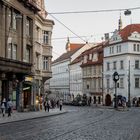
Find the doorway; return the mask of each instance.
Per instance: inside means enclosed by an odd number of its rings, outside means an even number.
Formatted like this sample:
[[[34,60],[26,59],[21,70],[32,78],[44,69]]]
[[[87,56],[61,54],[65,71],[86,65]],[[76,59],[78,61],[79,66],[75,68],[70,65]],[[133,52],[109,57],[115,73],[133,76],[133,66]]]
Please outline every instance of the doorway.
[[[107,93],[105,100],[106,107],[107,106],[111,106],[112,102],[111,101],[111,96],[108,94]]]

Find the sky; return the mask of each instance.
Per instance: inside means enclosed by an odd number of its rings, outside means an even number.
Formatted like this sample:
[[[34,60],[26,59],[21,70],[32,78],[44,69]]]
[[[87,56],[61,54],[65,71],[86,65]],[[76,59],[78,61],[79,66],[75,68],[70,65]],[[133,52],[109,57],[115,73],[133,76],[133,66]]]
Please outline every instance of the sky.
[[[67,37],[69,37],[71,43],[85,43],[86,41],[91,42],[100,42],[105,33],[109,33],[115,31],[115,29],[118,29],[118,20],[121,14],[123,28],[129,24],[140,23],[140,8],[138,9],[131,10],[131,15],[129,16],[125,16],[123,11],[101,12],[84,13],[80,14],[72,13],[74,14],[49,14],[48,17],[49,19],[54,20],[55,23],[52,34],[53,58],[53,61],[66,51],[65,46],[67,42]],[[81,11],[89,11],[119,9],[126,9],[140,7],[140,0],[45,0],[45,4],[47,12],[50,13],[66,12]],[[80,38],[76,37],[80,35]]]

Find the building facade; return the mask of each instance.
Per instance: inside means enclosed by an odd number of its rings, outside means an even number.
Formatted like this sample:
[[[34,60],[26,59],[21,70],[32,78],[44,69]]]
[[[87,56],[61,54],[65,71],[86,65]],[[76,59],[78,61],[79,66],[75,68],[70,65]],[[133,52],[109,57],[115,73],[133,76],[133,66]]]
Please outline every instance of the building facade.
[[[34,72],[33,81],[35,90],[34,91],[36,96],[35,98],[35,102],[38,102],[38,108],[40,108],[40,106],[43,102],[43,98],[45,98],[44,84],[46,80],[50,79],[52,76],[51,68],[52,50],[51,40],[52,32],[53,27],[54,23],[52,20],[47,19],[47,13],[45,10],[44,0],[40,0],[39,2],[38,0],[38,4],[41,8],[41,11],[36,14],[35,21],[35,38],[34,55]],[[37,105],[36,106],[37,108]]]
[[[82,63],[81,55],[79,56],[69,64],[70,74],[70,92],[72,102],[73,100],[77,95],[81,95],[81,96],[83,95],[82,88],[82,70],[80,66]]]
[[[79,70],[80,69],[81,69],[79,65],[75,64],[75,66],[72,64],[77,58],[81,53],[90,48],[94,46],[95,46],[96,43],[92,43],[88,44],[89,43],[84,44],[80,44],[70,43],[68,38],[68,41],[66,45],[66,48],[67,52],[63,54],[57,59],[53,62],[52,67],[52,75],[53,75],[51,80],[50,81],[50,88],[53,93],[55,92],[58,96],[58,93],[62,99],[63,98],[65,102],[72,100],[77,94],[78,93],[82,94],[81,85],[81,80],[83,79],[79,79],[81,77],[81,70]],[[74,82],[72,78],[75,75],[78,79],[74,84],[73,82]],[[74,90],[75,86],[79,90],[75,92],[75,88]],[[76,72],[78,68],[79,72]],[[78,84],[78,87],[75,85]],[[75,93],[75,96],[74,94]]]
[[[11,99],[14,105],[14,108],[19,110],[22,111],[26,108],[31,108],[35,106],[35,91],[34,76],[36,72],[35,69],[36,64],[35,63],[36,48],[35,47],[36,44],[35,39],[35,20],[40,18],[37,17],[39,16],[38,12],[41,12],[41,7],[40,7],[38,2],[42,2],[41,1],[27,0],[26,1],[22,0],[1,0],[0,3],[0,18],[2,19],[0,22],[0,31],[1,35],[0,42],[0,101],[4,98],[6,98],[6,100]],[[53,24],[52,21],[48,21],[40,17],[43,23],[43,25],[44,31],[46,26],[51,26],[48,24]],[[47,76],[50,77],[52,76]]]
[[[104,73],[104,103],[107,105],[111,105],[113,101],[115,92],[115,87],[112,75],[115,71],[118,72],[119,76],[119,80],[117,84],[117,96],[122,96],[127,99],[126,100],[127,102],[131,102],[131,106],[136,100],[139,105],[140,99],[140,73],[140,69],[139,71],[140,65],[140,24],[131,24],[119,31],[115,31],[104,49],[104,65],[103,63],[104,70],[103,75]]]
[[[95,104],[102,104],[103,96],[103,92],[102,88],[103,82],[102,78],[103,66],[103,47],[102,43],[86,51],[82,54],[82,62],[81,66],[82,70],[82,80],[83,86],[82,84],[83,90],[83,95],[84,93],[87,97],[92,99],[94,105]]]

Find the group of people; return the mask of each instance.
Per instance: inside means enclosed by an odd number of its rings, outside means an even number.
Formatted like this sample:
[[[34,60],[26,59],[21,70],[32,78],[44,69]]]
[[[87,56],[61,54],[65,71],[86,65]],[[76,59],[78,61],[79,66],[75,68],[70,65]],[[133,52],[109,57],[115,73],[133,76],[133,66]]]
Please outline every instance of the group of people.
[[[8,113],[8,117],[11,116],[12,109],[13,105],[11,100],[9,98],[7,102],[6,100],[7,99],[3,98],[3,100],[1,102],[1,108],[2,116],[4,117],[7,109]]]
[[[49,112],[50,108],[54,108],[55,107],[54,102],[52,102],[49,100],[45,101],[44,102],[44,110]],[[57,107],[61,108],[60,109],[61,112],[62,108],[63,103],[61,99],[56,102]]]

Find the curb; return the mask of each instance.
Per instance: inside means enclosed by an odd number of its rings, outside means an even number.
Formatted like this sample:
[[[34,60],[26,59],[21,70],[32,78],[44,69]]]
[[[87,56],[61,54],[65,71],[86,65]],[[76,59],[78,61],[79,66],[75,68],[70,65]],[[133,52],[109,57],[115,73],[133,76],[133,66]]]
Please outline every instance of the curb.
[[[65,111],[61,112],[57,112],[52,114],[48,114],[45,116],[46,115],[40,116],[35,116],[30,118],[20,119],[22,120],[18,119],[20,120],[14,120],[5,122],[1,122],[0,125],[0,126],[6,124],[8,124],[16,122],[20,122],[30,120],[34,120],[35,119],[48,117],[60,115],[67,113],[68,113],[68,111]]]

